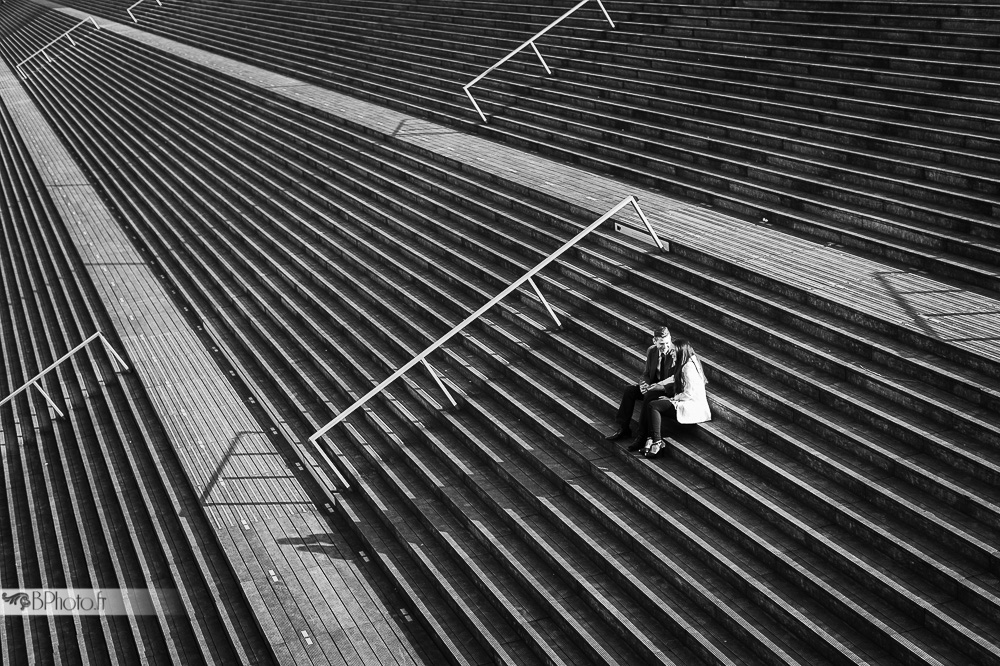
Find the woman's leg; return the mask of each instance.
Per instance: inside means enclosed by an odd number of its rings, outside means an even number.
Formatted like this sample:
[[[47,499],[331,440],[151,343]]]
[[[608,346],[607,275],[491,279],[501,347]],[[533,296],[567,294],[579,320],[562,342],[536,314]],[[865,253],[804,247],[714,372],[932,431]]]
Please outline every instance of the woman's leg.
[[[638,422],[639,424],[636,434],[636,440],[643,440],[648,436],[649,430],[649,422],[650,404],[658,398],[663,396],[665,391],[661,386],[656,388],[650,388],[642,397],[642,403]]]
[[[673,403],[666,399],[659,399],[650,403],[650,408],[649,419],[651,434],[650,436],[654,442],[660,440],[664,434],[671,434],[676,430],[677,426],[676,409]]]
[[[676,423],[676,410],[673,404],[667,399],[661,399],[650,403],[651,442],[649,442],[645,450],[646,457],[655,458],[664,450],[665,444],[662,439],[663,434],[669,434],[674,431]]]
[[[660,403],[667,403],[668,406],[673,406],[666,400],[656,400],[649,403],[647,407],[647,434],[654,442],[661,439],[661,425],[662,419],[660,410],[661,406]]]

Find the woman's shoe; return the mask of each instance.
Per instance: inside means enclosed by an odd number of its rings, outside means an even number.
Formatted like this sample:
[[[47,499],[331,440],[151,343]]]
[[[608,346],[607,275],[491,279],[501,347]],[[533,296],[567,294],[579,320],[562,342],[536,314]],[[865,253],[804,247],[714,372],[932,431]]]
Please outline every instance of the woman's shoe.
[[[647,439],[644,446],[643,451],[643,455],[648,457],[650,449],[654,444],[652,439]]]
[[[657,457],[666,446],[665,442],[661,438],[652,443],[651,446],[647,446],[646,453],[646,458],[653,458]]]

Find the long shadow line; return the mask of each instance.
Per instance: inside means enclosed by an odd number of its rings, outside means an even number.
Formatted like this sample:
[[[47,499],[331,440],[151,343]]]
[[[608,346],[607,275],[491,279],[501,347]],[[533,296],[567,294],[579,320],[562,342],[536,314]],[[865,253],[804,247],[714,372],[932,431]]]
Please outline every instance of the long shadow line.
[[[234,457],[243,455],[252,456],[281,456],[277,451],[269,453],[265,452],[251,452],[245,453],[237,452],[237,448],[243,439],[253,436],[259,437],[269,442],[265,433],[261,431],[240,431],[235,434],[222,458],[218,463],[209,480],[206,484],[198,499],[199,505],[204,507],[209,506],[244,506],[278,504],[300,504],[309,502],[264,501],[258,502],[212,502],[207,499],[215,490],[221,481],[226,480],[222,473]],[[266,479],[295,478],[289,469],[288,475],[274,476],[255,475],[246,477],[235,477],[240,480],[245,479]]]

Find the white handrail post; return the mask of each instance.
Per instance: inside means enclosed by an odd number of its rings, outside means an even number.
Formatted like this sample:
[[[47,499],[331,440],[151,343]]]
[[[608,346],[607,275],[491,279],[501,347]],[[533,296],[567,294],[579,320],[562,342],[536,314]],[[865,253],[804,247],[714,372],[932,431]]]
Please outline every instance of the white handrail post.
[[[56,405],[49,395],[42,389],[38,381],[31,383],[42,395],[46,400],[49,405],[57,414],[59,418],[65,418],[65,416],[61,410]]]
[[[134,22],[138,22],[135,16],[131,10],[144,1],[142,0],[138,0],[130,6],[126,10],[132,18]],[[162,7],[162,3],[160,0],[156,0],[158,5]]]
[[[488,122],[486,117],[473,97],[467,85],[464,89],[467,95],[484,122]]]
[[[596,0],[601,9],[612,28],[616,28],[616,27],[605,8],[601,0]]]
[[[438,375],[433,369],[426,359],[422,359],[422,362],[428,372],[451,403],[453,407],[458,407],[457,403],[452,396]]]
[[[130,370],[129,366],[125,362],[122,358],[113,348],[103,335],[101,333],[99,336],[107,352],[112,356],[112,360],[116,367],[120,366],[123,369],[118,372],[126,372]]]
[[[334,472],[345,489],[345,490],[350,489],[350,484],[344,476],[323,449],[323,448],[318,445],[314,447],[330,469]],[[296,444],[304,449],[306,448],[300,444]],[[349,423],[347,427],[350,427]]]
[[[52,63],[53,61],[52,59],[47,52],[43,49],[42,53],[45,57],[47,61],[47,62]]]
[[[66,35],[69,40],[70,40],[71,44],[71,45],[76,46],[76,42],[73,40],[71,35],[67,31]]]
[[[536,55],[540,61],[544,68],[547,74],[551,75],[551,71],[535,45],[534,41],[531,41],[530,44]]]
[[[657,246],[661,252],[665,251],[664,247],[650,223],[639,206],[638,201],[634,196],[630,196],[632,205],[642,221]]]
[[[88,17],[94,25],[96,29],[100,30],[100,26],[97,24],[95,19],[91,16]]]
[[[533,278],[529,278],[528,281],[538,298],[544,306],[550,316],[554,319],[557,328],[561,328],[561,322],[551,308],[539,289]]]

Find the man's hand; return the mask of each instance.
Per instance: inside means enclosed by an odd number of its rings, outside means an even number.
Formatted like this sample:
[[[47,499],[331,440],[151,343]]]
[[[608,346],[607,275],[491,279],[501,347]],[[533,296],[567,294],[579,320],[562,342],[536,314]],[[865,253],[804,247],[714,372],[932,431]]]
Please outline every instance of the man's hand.
[[[641,394],[643,394],[643,395],[649,390],[650,386],[643,380],[644,381],[641,381],[639,385]]]

